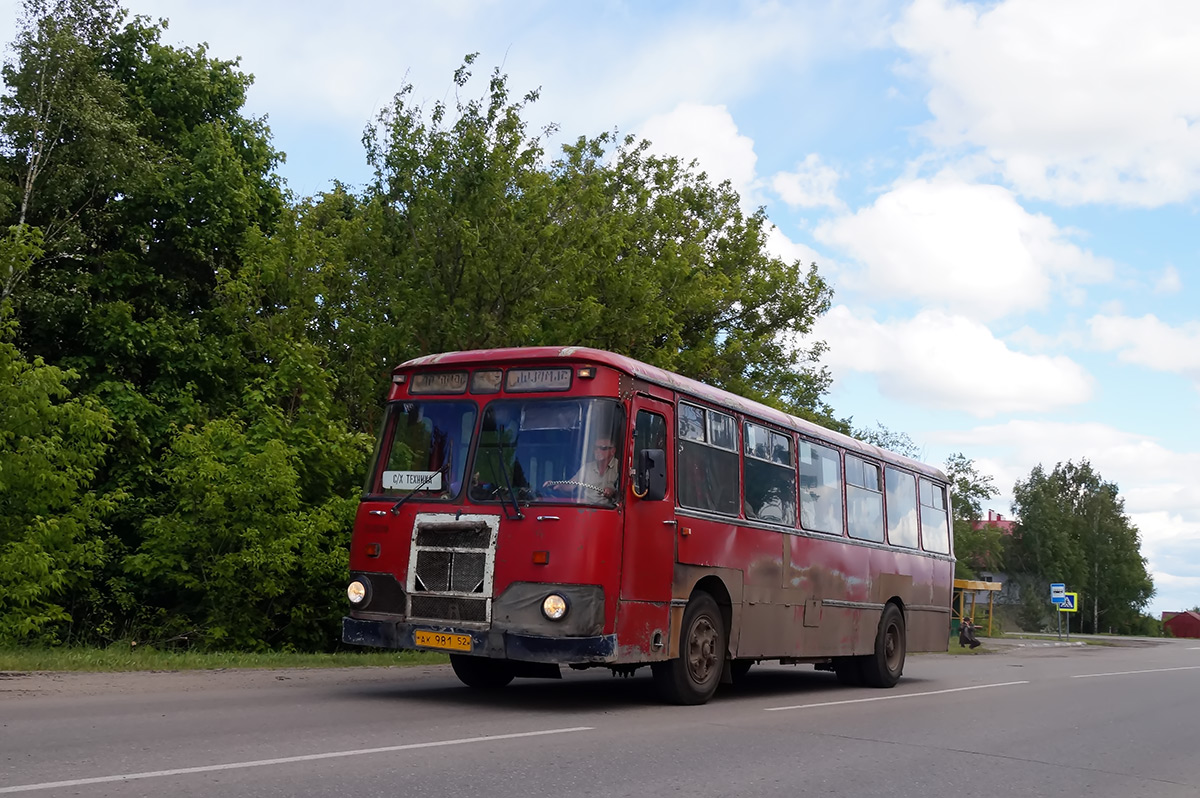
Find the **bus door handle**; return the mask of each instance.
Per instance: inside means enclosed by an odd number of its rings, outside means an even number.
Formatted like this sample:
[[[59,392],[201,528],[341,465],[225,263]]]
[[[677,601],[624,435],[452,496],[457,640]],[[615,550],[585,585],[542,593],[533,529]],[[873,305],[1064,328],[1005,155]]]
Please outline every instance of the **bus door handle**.
[[[676,520],[666,520],[662,522],[664,526],[665,525],[674,526],[678,526],[678,521]]]
[[[559,516],[547,515],[537,515],[537,521],[556,521],[560,520]]]
[[[385,516],[389,513],[384,510],[369,510],[367,514],[374,516]]]

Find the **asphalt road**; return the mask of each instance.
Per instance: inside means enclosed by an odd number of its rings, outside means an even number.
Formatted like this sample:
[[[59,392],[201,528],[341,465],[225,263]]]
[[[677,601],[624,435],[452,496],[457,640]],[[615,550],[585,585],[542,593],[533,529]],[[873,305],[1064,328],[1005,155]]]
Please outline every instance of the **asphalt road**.
[[[756,665],[743,684],[696,708],[657,704],[647,672],[622,680],[603,672],[567,673],[562,681],[519,681],[499,693],[481,694],[460,687],[448,668],[89,675],[0,675],[0,795],[67,796],[476,796],[525,798],[529,796],[889,796],[1058,796],[1096,798],[1200,797],[1200,641],[1171,641],[1122,647],[1062,646],[1002,643],[997,654],[970,656],[910,656],[902,683],[892,690],[844,687],[808,666]]]

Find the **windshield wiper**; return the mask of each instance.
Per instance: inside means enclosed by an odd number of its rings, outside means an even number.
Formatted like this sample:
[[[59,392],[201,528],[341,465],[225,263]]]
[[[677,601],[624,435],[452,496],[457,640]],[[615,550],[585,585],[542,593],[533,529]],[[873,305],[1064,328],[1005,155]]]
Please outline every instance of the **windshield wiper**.
[[[397,514],[400,507],[415,494],[420,491],[437,476],[445,471],[446,465],[432,472],[420,483],[393,505],[390,511],[393,514]]]
[[[504,480],[504,489],[512,500],[515,513],[513,520],[520,520],[525,517],[521,511],[517,497],[512,487],[508,472],[504,465],[502,451],[504,447],[502,435],[497,442],[497,446],[492,450],[495,455],[496,465],[500,473]],[[506,518],[509,518],[508,513],[508,507],[503,494],[501,494],[501,501],[504,508]]]

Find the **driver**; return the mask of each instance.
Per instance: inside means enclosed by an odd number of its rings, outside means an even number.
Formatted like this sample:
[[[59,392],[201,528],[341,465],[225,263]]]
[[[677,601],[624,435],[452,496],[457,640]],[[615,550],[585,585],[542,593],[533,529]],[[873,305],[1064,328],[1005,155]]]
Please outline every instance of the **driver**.
[[[616,495],[618,480],[618,464],[616,454],[616,447],[611,437],[603,436],[597,438],[593,447],[593,457],[581,467],[568,481],[576,484],[568,486],[583,494],[594,493],[590,488],[581,487],[585,485],[592,486],[601,491],[605,499],[614,500]],[[553,489],[567,487],[548,480],[542,488]]]

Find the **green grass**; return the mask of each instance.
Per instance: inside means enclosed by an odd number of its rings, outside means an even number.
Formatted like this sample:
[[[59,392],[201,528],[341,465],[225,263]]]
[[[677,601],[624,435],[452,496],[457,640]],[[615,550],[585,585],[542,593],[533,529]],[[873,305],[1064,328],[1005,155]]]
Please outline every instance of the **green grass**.
[[[374,666],[418,666],[448,663],[448,657],[441,653],[417,651],[354,651],[329,654],[312,654],[277,652],[267,653],[243,653],[221,652],[207,653],[158,650],[148,647],[133,649],[126,645],[115,645],[106,649],[90,648],[0,648],[0,671],[80,671],[103,672],[299,668],[328,668]]]

